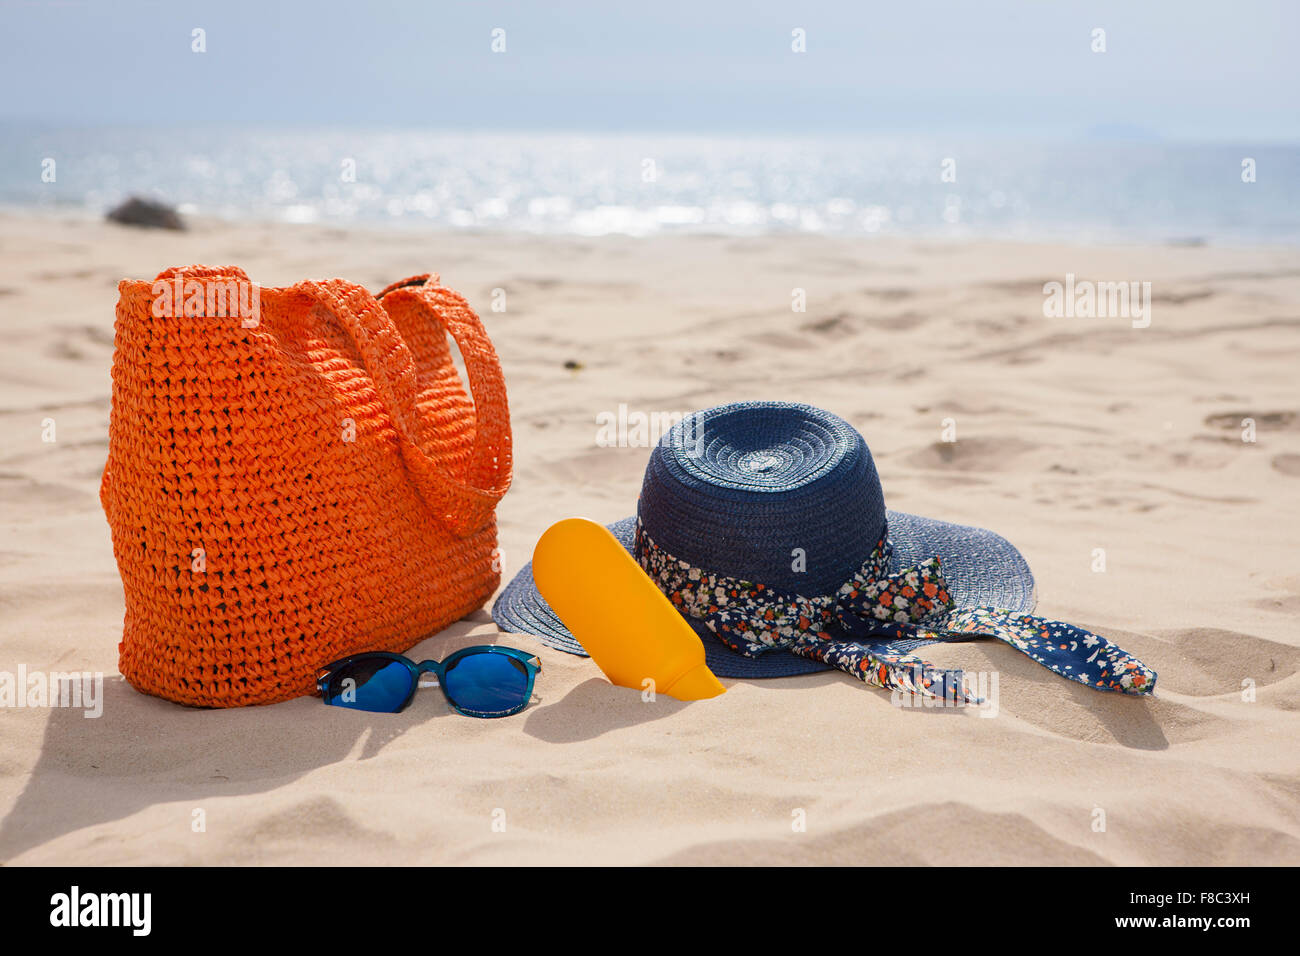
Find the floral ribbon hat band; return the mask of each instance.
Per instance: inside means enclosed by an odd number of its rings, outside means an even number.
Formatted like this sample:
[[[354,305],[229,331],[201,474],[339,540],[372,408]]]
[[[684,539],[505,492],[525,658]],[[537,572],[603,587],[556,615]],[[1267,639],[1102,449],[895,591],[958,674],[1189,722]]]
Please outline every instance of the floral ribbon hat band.
[[[636,515],[609,527],[702,637],[710,669],[719,677],[777,677],[837,667],[871,685],[971,701],[960,671],[935,668],[913,652],[935,642],[990,637],[1005,642],[1057,674],[1099,690],[1146,696],[1154,690],[1157,675],[1140,661],[1101,636],[1075,626],[1034,616],[1035,584],[1025,560],[1013,546],[993,532],[887,510],[875,464],[863,437],[842,419],[809,405],[754,401],[721,406],[687,415],[651,452]],[[585,654],[537,591],[529,564],[504,588],[492,611],[503,630],[532,634],[551,646],[574,654]]]

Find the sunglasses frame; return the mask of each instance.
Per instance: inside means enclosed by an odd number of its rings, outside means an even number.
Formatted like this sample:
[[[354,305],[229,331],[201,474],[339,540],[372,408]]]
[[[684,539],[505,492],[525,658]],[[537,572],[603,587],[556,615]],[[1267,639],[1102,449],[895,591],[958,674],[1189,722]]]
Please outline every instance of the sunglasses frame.
[[[317,678],[317,690],[326,706],[334,706],[325,695],[331,675],[338,669],[357,661],[376,658],[405,664],[411,676],[411,689],[402,704],[393,711],[377,711],[381,713],[400,713],[409,706],[420,686],[419,676],[429,673],[434,674],[445,699],[452,709],[465,716],[487,719],[510,716],[525,710],[531,701],[535,680],[542,669],[541,661],[536,655],[514,648],[496,645],[476,645],[459,649],[441,661],[429,659],[418,663],[405,655],[383,651],[357,653],[320,667]],[[527,673],[527,684],[519,706],[507,711],[488,713],[477,712],[460,707],[446,692],[445,673],[463,658],[484,653],[508,656],[524,665]]]

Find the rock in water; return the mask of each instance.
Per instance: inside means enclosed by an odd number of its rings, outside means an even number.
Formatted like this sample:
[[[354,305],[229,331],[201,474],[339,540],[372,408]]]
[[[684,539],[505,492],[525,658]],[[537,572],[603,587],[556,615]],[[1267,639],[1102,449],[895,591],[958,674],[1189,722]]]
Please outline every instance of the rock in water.
[[[122,224],[151,228],[178,230],[185,230],[185,224],[175,209],[158,201],[132,196],[106,214],[108,220]]]

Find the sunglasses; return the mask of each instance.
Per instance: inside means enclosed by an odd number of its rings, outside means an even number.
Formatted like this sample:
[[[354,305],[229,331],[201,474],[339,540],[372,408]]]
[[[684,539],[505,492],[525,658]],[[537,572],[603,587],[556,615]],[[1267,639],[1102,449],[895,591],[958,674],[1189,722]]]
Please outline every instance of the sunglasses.
[[[401,654],[374,652],[350,656],[324,666],[318,674],[317,688],[325,704],[372,712],[398,713],[409,705],[419,685],[419,675],[428,673],[434,674],[450,706],[459,713],[470,717],[491,718],[508,716],[523,711],[531,698],[535,679],[541,668],[541,661],[530,653],[509,647],[482,645],[459,649],[443,661],[427,660],[417,663]]]

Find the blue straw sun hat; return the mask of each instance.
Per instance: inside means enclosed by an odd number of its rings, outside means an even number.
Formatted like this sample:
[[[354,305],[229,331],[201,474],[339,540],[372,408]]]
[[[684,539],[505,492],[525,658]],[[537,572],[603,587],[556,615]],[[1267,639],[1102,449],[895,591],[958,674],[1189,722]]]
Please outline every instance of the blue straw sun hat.
[[[935,671],[910,653],[918,647],[941,640],[996,636],[1066,677],[1104,689],[1148,694],[1156,676],[1105,640],[1069,625],[1033,617],[1035,582],[1025,559],[1008,541],[993,532],[886,509],[878,473],[864,438],[842,418],[808,405],[776,402],[745,402],[694,412],[671,429],[651,451],[636,514],[608,527],[675,604],[703,640],[709,668],[719,677],[758,678],[796,675],[838,667],[874,685],[920,689],[961,678],[959,673]],[[529,564],[504,588],[491,613],[502,630],[532,634],[549,646],[574,654],[586,654],[537,591]]]

